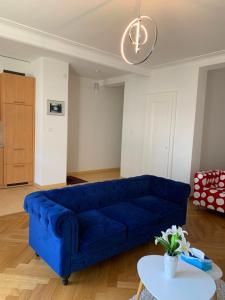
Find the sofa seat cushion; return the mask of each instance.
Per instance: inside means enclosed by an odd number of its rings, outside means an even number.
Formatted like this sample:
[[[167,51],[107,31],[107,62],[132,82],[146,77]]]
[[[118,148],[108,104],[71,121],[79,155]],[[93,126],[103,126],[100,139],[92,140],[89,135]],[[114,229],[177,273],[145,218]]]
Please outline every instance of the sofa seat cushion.
[[[97,210],[91,210],[84,212],[77,215],[79,224],[79,251],[85,251],[93,249],[104,248],[112,246],[118,243],[123,242],[126,238],[126,227],[122,224],[114,220],[109,218]]]
[[[157,197],[150,195],[148,196],[141,197],[139,198],[131,199],[130,202],[131,203],[137,206],[146,210],[151,213],[160,215],[160,217],[166,217],[164,216],[169,215],[172,213],[176,213],[181,209],[180,205],[177,204],[173,202]]]
[[[146,210],[139,207],[135,205],[125,202],[120,202],[120,203],[100,209],[101,212],[108,217],[112,219],[125,225],[127,229],[128,236],[133,233],[137,232],[137,230],[140,234],[146,228],[150,229],[152,225],[158,224],[159,216],[151,213]]]

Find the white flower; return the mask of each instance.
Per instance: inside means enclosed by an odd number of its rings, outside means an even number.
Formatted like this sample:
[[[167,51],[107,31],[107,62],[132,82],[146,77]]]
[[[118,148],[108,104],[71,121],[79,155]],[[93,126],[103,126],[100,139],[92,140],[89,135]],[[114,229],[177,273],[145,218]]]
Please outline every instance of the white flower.
[[[184,235],[189,233],[186,232],[188,231],[185,231],[181,228],[183,227],[178,227],[175,225],[174,224],[171,228],[167,229],[166,234],[168,235],[172,235],[177,234],[179,237],[184,238]]]
[[[178,242],[180,246],[175,250],[178,252],[182,252],[186,255],[189,256],[190,251],[191,253],[190,243],[186,241],[186,240],[184,237],[183,239],[178,241]]]
[[[166,242],[169,243],[168,234],[165,232],[161,231],[161,237],[159,237],[157,238],[156,236],[155,241],[155,245],[158,245],[159,242],[158,238],[162,239]]]
[[[172,256],[177,255],[183,252],[188,256],[190,251],[191,253],[190,244],[190,243],[186,241],[185,234],[187,234],[188,233],[181,228],[183,227],[178,227],[174,224],[172,227],[166,230],[166,232],[162,231],[161,232],[161,236],[155,237],[155,244],[157,245],[159,244],[164,247],[167,253]]]
[[[188,235],[188,232],[182,229],[182,227],[178,227],[178,234],[181,238],[185,238],[185,234]]]
[[[166,242],[169,242],[168,235],[166,232],[161,231],[162,237]]]
[[[171,235],[176,234],[178,229],[176,225],[173,225],[172,227],[166,230],[166,234],[170,235],[171,233]]]

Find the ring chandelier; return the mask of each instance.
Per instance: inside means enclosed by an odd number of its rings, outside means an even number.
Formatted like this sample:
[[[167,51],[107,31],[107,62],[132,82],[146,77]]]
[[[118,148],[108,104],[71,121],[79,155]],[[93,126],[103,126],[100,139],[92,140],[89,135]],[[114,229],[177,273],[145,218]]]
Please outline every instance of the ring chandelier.
[[[139,2],[139,10],[138,17],[131,21],[126,28],[123,34],[121,41],[121,53],[122,57],[126,63],[133,65],[137,65],[142,63],[146,61],[152,53],[155,47],[157,41],[158,35],[158,31],[157,26],[155,22],[151,17],[147,16],[141,16],[140,11],[140,0]],[[135,57],[134,60],[128,58],[127,51],[134,52]],[[148,29],[146,27],[146,23],[153,30],[153,34],[150,34]],[[141,55],[143,48],[145,52],[143,58]]]

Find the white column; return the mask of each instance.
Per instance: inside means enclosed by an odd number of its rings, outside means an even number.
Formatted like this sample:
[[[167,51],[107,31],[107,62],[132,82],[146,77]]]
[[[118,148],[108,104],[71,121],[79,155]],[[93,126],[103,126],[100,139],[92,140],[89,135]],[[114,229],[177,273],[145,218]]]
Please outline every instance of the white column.
[[[68,63],[48,58],[42,57],[32,62],[32,72],[36,79],[36,94],[35,117],[35,183],[42,186],[45,185],[66,183],[67,155],[67,140],[68,104]],[[65,102],[65,116],[47,115],[47,99],[63,101]]]

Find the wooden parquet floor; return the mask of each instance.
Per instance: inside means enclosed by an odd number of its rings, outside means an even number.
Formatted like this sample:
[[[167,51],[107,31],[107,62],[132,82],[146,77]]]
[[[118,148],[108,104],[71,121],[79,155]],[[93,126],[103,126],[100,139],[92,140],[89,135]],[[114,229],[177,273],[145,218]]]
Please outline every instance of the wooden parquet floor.
[[[72,275],[70,279],[71,283],[67,286],[63,286],[60,280],[48,266],[40,259],[35,257],[34,253],[27,244],[28,232],[28,216],[24,213],[17,213],[17,214],[0,217],[0,300],[46,300],[50,299],[57,300],[122,300],[129,299],[136,291],[138,284],[138,278],[136,270],[136,265],[139,258],[145,255],[152,254],[162,254],[162,250],[151,242],[130,251],[114,257],[106,261]],[[216,214],[205,210],[193,209],[190,204],[188,215],[188,220],[186,228],[189,233],[189,239],[193,246],[201,248],[205,252],[225,271],[225,216]]]

